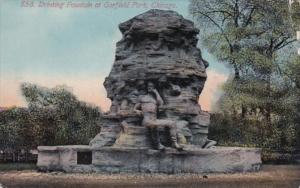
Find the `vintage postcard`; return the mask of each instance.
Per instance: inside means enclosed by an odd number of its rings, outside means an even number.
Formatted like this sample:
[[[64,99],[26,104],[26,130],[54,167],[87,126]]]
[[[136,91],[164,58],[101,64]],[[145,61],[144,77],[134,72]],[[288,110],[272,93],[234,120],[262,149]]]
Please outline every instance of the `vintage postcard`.
[[[300,187],[300,0],[83,0],[0,0],[0,187],[143,187]]]

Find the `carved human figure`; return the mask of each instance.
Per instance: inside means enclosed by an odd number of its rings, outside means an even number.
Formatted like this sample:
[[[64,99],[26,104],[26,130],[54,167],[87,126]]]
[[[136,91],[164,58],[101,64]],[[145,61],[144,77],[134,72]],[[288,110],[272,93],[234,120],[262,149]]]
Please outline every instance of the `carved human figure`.
[[[155,88],[153,83],[148,81],[147,86],[147,93],[146,95],[142,95],[139,97],[138,102],[134,107],[134,111],[139,114],[143,115],[142,125],[149,128],[151,134],[151,140],[154,148],[159,150],[163,150],[165,147],[161,144],[159,135],[159,131],[158,129],[162,127],[164,128],[168,128],[170,136],[170,139],[173,147],[179,150],[182,150],[182,146],[180,146],[177,142],[176,122],[172,120],[166,119],[158,119],[157,116],[158,107],[162,105],[163,105],[163,101],[160,95],[156,89]]]

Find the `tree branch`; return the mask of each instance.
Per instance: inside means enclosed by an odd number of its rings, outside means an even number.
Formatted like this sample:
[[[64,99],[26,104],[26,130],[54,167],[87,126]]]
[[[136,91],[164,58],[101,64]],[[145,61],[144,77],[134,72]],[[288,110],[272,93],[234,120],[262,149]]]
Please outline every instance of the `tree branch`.
[[[256,8],[254,7],[256,6],[253,6],[247,19],[246,20],[245,25],[244,23],[244,27],[247,27],[250,23],[252,19],[252,16]]]
[[[297,41],[297,39],[293,39],[293,40],[287,42],[287,39],[286,39],[284,40],[283,40],[274,47],[274,51],[280,50],[281,49],[292,43]]]
[[[229,39],[225,33],[224,29],[212,18],[208,15],[200,11],[194,11],[193,14],[199,13],[200,14],[204,16],[210,20],[221,32],[228,44],[231,50],[232,48],[233,50],[232,44],[231,44]]]

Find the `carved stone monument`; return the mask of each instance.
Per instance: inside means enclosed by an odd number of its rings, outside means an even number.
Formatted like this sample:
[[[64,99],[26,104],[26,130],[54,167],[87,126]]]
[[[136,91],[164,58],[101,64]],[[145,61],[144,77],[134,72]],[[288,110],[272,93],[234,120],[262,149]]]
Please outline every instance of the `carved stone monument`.
[[[110,111],[103,115],[101,131],[91,141],[89,146],[56,146],[52,147],[42,146],[38,148],[39,152],[38,165],[40,169],[53,170],[63,170],[69,172],[151,172],[174,173],[231,172],[251,171],[258,170],[261,164],[260,149],[250,148],[239,148],[215,147],[216,142],[207,138],[210,117],[207,112],[202,111],[198,101],[207,77],[206,70],[209,63],[202,59],[201,52],[197,47],[197,35],[199,31],[191,21],[185,19],[175,11],[151,10],[118,25],[123,36],[117,44],[115,59],[111,72],[104,82],[108,97],[112,102]],[[86,164],[78,164],[82,157],[90,160]]]
[[[94,146],[112,146],[120,131],[120,128],[127,129],[143,129],[141,137],[145,136],[144,129],[158,123],[157,129],[162,129],[166,123],[175,127],[179,143],[184,144],[192,144],[204,148],[210,147],[216,143],[207,139],[209,120],[209,114],[201,110],[198,100],[206,80],[206,70],[208,63],[202,59],[200,49],[197,48],[197,35],[199,31],[191,21],[185,19],[174,11],[151,10],[120,24],[119,27],[124,37],[117,43],[117,47],[115,59],[111,72],[104,82],[108,96],[112,102],[110,111],[105,117],[106,121],[101,132],[91,143]],[[140,99],[151,106],[145,108],[153,108],[153,112],[144,112],[144,118],[141,118],[134,108]],[[146,99],[147,87],[147,83],[152,83],[155,90],[154,96],[153,107],[148,103],[150,99]],[[131,143],[133,147],[147,146],[144,139],[144,141],[138,140]],[[124,123],[123,127],[117,125],[116,129],[112,129],[111,123],[116,121]],[[126,139],[121,141],[125,145],[129,144],[130,140]],[[153,113],[154,118],[147,117]],[[152,119],[151,122],[146,123],[147,119]],[[166,142],[169,140],[160,138]],[[121,144],[118,139],[116,143]],[[157,130],[163,133],[164,130]],[[152,98],[150,93],[148,98]],[[107,137],[108,133],[112,137]]]

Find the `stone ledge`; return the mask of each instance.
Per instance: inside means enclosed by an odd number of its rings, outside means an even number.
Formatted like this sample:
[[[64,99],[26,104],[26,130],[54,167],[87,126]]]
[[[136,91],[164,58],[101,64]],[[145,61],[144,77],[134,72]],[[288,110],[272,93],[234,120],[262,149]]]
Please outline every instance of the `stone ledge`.
[[[70,149],[77,151],[82,151],[86,150],[87,151],[91,151],[91,147],[87,145],[64,145],[62,146],[38,146],[37,150],[40,152],[45,151],[61,151],[65,150]]]
[[[144,148],[122,148],[114,147],[92,148],[88,146],[42,146],[44,147],[39,147],[38,166],[40,170],[62,170],[68,172],[76,172],[87,173],[91,172],[104,173],[118,173],[122,172],[133,173],[166,173],[170,174],[179,173],[223,173],[246,172],[259,171],[261,164],[261,150],[256,148],[223,147],[219,147],[208,149],[199,149],[195,147],[186,147],[184,151],[179,152],[174,149],[169,148],[165,151],[160,151]],[[77,164],[77,151],[82,151],[82,149],[85,151],[92,151],[92,164],[87,165]]]

